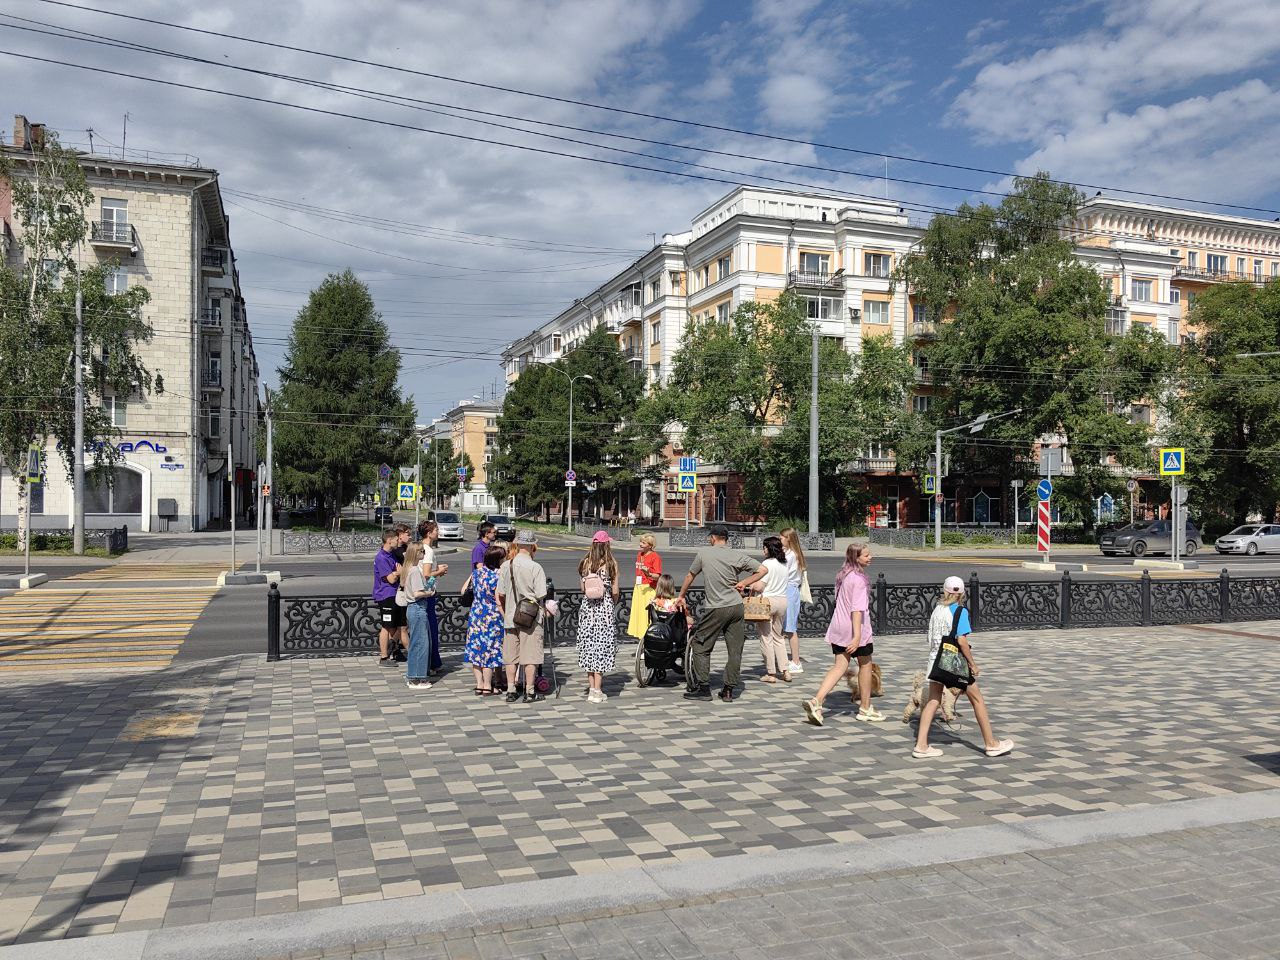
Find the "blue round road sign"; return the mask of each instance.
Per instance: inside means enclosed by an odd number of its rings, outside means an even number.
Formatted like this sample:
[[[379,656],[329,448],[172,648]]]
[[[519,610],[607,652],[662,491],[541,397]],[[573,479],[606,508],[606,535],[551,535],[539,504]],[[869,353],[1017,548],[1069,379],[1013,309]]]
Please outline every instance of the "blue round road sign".
[[[1047,478],[1041,480],[1037,487],[1038,496],[1040,501],[1050,501],[1053,488],[1051,481]]]

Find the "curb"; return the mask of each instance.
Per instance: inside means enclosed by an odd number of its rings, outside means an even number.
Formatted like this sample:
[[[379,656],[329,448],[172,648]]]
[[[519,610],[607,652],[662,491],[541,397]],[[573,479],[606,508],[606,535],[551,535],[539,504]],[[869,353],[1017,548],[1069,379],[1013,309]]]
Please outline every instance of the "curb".
[[[0,576],[0,589],[6,589],[27,590],[47,582],[48,578],[46,574],[40,573],[34,573],[29,575],[7,576]]]
[[[1107,811],[898,836],[871,841],[840,843],[761,854],[746,854],[707,861],[622,870],[606,875],[578,876],[505,884],[266,916],[75,939],[0,947],[0,960],[188,960],[250,960],[297,951],[316,951],[376,940],[609,909],[652,905],[744,889],[782,886],[793,882],[834,879],[1124,839],[1280,817],[1280,789]]]

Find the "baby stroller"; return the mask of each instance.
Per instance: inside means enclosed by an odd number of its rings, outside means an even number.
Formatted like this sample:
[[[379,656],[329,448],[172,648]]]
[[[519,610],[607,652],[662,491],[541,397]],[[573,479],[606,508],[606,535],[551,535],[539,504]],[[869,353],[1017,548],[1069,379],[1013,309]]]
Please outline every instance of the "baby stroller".
[[[666,683],[668,671],[683,675],[685,671],[684,663],[688,644],[688,627],[683,611],[664,612],[651,605],[649,609],[650,624],[636,650],[634,673],[637,684],[642,687]]]

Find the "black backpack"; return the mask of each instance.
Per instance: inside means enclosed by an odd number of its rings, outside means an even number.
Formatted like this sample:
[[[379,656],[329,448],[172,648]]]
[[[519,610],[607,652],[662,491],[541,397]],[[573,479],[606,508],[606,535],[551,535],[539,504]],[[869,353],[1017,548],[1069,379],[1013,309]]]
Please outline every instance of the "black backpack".
[[[669,653],[674,650],[676,643],[675,632],[673,628],[673,617],[684,615],[678,612],[666,613],[651,607],[651,622],[644,635],[643,640],[644,648],[655,653]]]

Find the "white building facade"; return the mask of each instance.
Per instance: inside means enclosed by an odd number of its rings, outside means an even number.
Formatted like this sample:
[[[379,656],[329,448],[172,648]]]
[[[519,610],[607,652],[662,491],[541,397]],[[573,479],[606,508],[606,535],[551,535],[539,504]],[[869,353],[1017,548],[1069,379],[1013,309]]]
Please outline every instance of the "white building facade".
[[[163,385],[144,395],[102,396],[87,382],[87,401],[107,408],[118,435],[112,441],[121,455],[110,482],[88,475],[85,506],[87,528],[127,527],[136,531],[192,531],[228,521],[232,483],[240,515],[251,505],[258,454],[259,374],[216,170],[197,166],[161,164],[85,154],[80,160],[95,200],[82,253],[87,262],[118,262],[110,282],[119,290],[142,284],[151,296],[142,314],[154,331],[151,339],[136,346],[143,363]],[[45,452],[46,481],[32,488],[32,524],[35,529],[63,529],[72,525],[72,493],[62,452],[51,445]],[[19,177],[38,151],[43,131],[21,117],[15,118],[13,143],[0,145]],[[1,249],[9,265],[20,268],[22,224],[16,221],[6,198],[0,198],[0,234],[9,240]],[[13,527],[17,518],[17,482],[4,470],[0,480],[0,526]]]

